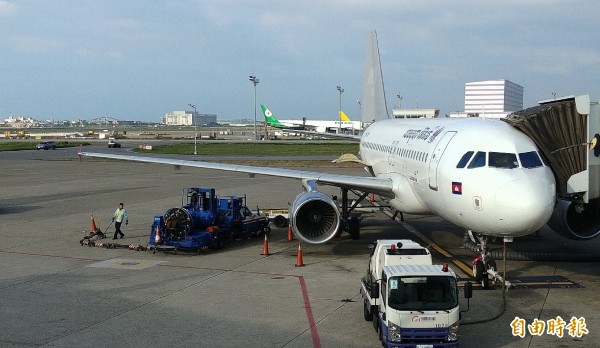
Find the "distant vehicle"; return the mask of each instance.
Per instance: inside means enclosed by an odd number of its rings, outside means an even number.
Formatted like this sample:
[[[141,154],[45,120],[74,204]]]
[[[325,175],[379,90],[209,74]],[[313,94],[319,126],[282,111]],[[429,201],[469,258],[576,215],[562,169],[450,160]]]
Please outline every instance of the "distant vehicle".
[[[36,147],[37,150],[42,150],[40,149],[46,150],[51,149],[55,150],[56,149],[56,145],[54,141],[48,141],[46,142],[42,142],[37,144]]]
[[[108,148],[120,148],[121,146],[122,145],[113,138],[109,138],[108,144]]]
[[[289,209],[268,209],[262,211],[267,217],[269,221],[279,228],[288,227],[289,225]]]

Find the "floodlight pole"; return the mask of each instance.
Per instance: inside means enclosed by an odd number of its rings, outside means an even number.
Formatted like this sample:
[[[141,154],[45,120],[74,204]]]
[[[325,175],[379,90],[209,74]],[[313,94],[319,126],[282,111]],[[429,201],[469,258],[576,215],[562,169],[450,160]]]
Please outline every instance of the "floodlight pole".
[[[342,94],[344,91],[344,89],[339,85],[338,84],[337,89],[339,92],[339,121],[338,134],[341,134],[341,124],[342,120],[341,115],[342,109],[341,102]]]
[[[359,125],[360,125],[359,133],[362,132],[362,104],[361,100],[356,100],[359,106],[359,113],[360,121]],[[352,122],[352,126],[353,132],[354,134],[354,125]]]
[[[254,74],[249,76],[249,80],[253,83],[254,87],[254,128],[255,140],[259,140],[259,136],[257,132],[257,118],[256,91],[256,87],[259,82],[259,80]]]
[[[197,137],[196,118],[196,106],[192,104],[187,104],[194,109],[193,121],[194,127],[194,155],[197,155]]]

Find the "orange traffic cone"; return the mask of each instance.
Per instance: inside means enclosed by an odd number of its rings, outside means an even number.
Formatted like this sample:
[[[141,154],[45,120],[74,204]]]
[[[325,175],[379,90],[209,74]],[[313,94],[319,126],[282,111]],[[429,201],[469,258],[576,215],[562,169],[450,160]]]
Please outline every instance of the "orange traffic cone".
[[[262,255],[269,256],[270,254],[268,248],[268,235],[265,233],[264,237],[263,250],[261,254]]]
[[[291,226],[288,226],[287,242],[288,241],[292,241],[294,239],[293,232]]]
[[[98,230],[96,226],[95,221],[92,213],[91,218],[91,229],[90,234],[96,233]]]
[[[296,267],[302,267],[304,266],[302,254],[301,243],[299,243],[298,246],[297,256]]]

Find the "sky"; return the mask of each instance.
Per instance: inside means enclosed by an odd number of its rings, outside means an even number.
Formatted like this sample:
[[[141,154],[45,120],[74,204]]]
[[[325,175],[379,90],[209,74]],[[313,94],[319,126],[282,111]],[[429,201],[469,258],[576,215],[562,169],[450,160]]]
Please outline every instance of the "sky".
[[[89,120],[99,117],[156,122],[166,113],[177,110],[192,110],[187,104],[194,104],[200,113],[217,114],[218,120],[254,118],[254,87],[248,76],[254,74],[260,81],[256,88],[257,111],[261,119],[259,104],[266,104],[278,118],[337,119],[340,97],[337,86],[343,86],[342,108],[351,119],[359,120],[365,60],[366,39],[369,31],[377,31],[388,108],[437,108],[441,115],[464,110],[464,83],[473,81],[507,79],[524,87],[524,108],[554,96],[590,94],[592,100],[600,100],[600,2],[596,0],[453,0],[408,1],[392,0],[315,0],[293,1],[269,0],[0,0],[0,119],[16,116],[28,116],[36,119]]]

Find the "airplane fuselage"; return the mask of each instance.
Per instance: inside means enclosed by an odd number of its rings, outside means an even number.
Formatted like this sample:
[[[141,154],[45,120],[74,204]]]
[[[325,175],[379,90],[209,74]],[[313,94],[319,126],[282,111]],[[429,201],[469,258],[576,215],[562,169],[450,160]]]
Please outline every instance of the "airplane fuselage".
[[[361,122],[357,121],[323,120],[307,120],[304,122],[301,120],[280,120],[281,123],[287,126],[287,128],[296,127],[300,125],[304,125],[307,128],[313,129],[315,132],[324,133],[337,130],[340,127],[343,131],[353,130],[359,131],[362,127]]]
[[[376,122],[366,129],[361,139],[360,150],[362,160],[371,167],[373,176],[391,178],[394,184],[394,196],[390,201],[391,206],[403,212],[414,214],[434,214],[464,228],[489,235],[506,236],[520,236],[536,231],[546,223],[552,214],[555,202],[555,179],[549,167],[544,164],[538,149],[531,139],[503,121],[478,118],[448,119],[385,120]]]

